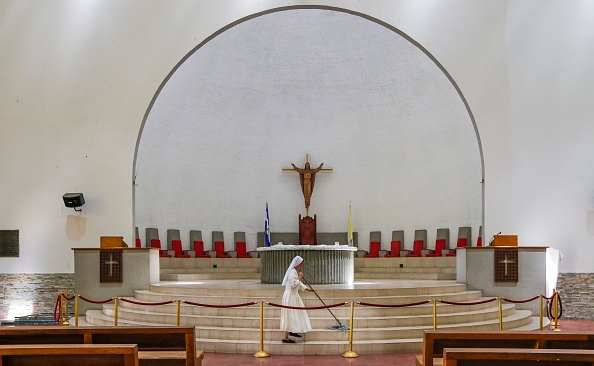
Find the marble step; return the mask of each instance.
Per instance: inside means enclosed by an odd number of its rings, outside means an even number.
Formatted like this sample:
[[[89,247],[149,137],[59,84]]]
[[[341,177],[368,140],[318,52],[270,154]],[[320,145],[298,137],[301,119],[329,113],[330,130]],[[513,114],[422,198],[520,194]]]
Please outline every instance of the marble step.
[[[349,332],[322,330],[315,330],[305,335],[305,337],[296,344],[284,344],[280,342],[283,332],[267,328],[265,333],[272,333],[269,340],[264,341],[264,350],[272,354],[292,354],[299,352],[306,354],[316,354],[339,355],[348,349],[348,338],[332,340],[312,340],[311,335],[315,332],[325,333],[327,339],[329,334],[342,333],[329,338],[341,338]],[[422,352],[422,336],[399,339],[379,339],[375,338],[364,340],[360,330],[353,330],[353,351],[362,354],[371,354],[413,352]],[[197,348],[209,352],[232,353],[244,353],[253,354],[259,350],[259,331],[255,339],[233,340],[225,340],[214,337],[216,332],[209,330],[209,338],[197,338]],[[530,316],[530,311],[517,311],[511,316],[504,318],[504,330],[516,328],[526,330],[538,329],[539,318]],[[437,327],[441,329],[489,330],[494,331],[499,329],[499,324],[497,320]],[[113,325],[113,319],[104,315],[98,310],[91,310],[87,312],[86,320],[89,324],[100,325]],[[158,325],[148,323],[125,321],[120,321],[119,326],[134,325]],[[377,329],[367,330],[367,334],[377,334],[385,330]],[[240,328],[237,334],[243,333]]]
[[[368,273],[443,273],[456,274],[456,267],[436,267],[432,268],[422,267],[405,267],[401,268],[397,267],[363,267],[355,269],[355,275],[359,274]]]
[[[357,326],[364,328],[415,326],[433,326],[433,314],[419,315],[387,316],[379,316],[371,317],[366,313],[367,307],[356,307],[355,313]],[[184,325],[216,327],[259,328],[260,321],[259,312],[250,317],[225,315],[216,316],[200,314],[196,315],[182,312],[179,321]],[[441,305],[438,309],[438,324],[447,324],[464,323],[492,319],[497,319],[499,315],[497,306],[486,309],[472,310],[459,306],[455,308],[459,311],[455,313],[444,313]],[[169,313],[157,313],[150,311],[151,309],[142,310],[119,307],[118,311],[119,319],[146,322],[158,322],[175,323],[176,314],[174,309]],[[312,328],[327,328],[337,322],[326,309],[309,311]],[[266,307],[263,320],[272,327],[280,326],[280,310],[273,313]],[[338,308],[334,308],[332,313],[343,323],[347,323],[351,315],[344,312],[340,313],[336,312]],[[516,310],[513,304],[502,304],[503,316],[508,316]],[[106,304],[103,309],[104,315],[113,316],[113,304]]]
[[[189,281],[212,280],[237,279],[245,279],[260,280],[260,274],[251,272],[231,272],[227,273],[204,273],[182,274],[160,274],[160,281]]]
[[[355,280],[368,279],[399,279],[432,280],[456,280],[456,274],[444,273],[355,273],[354,278]]]
[[[362,296],[358,293],[342,294],[338,293],[318,294],[327,305],[350,301],[359,301],[376,304],[407,304],[434,299],[459,302],[475,301],[481,297],[481,291],[461,291],[459,292],[414,295],[394,296]],[[242,304],[248,302],[265,302],[280,303],[282,299],[282,292],[273,297],[266,296],[248,297],[231,296],[227,297],[215,296],[190,296],[178,294],[159,294],[151,291],[135,290],[134,300],[144,302],[159,302],[171,300],[179,300],[211,305],[223,305]],[[302,293],[301,296],[305,306],[320,306],[320,299],[313,293]],[[128,306],[128,303],[123,303],[122,306]]]

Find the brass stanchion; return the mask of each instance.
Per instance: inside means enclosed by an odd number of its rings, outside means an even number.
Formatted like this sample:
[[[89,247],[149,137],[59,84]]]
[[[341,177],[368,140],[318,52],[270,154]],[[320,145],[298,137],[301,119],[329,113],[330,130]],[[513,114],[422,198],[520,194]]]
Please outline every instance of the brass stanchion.
[[[68,290],[65,291],[65,292],[60,295],[63,297],[61,312],[62,310],[62,320],[61,325],[69,325],[68,312],[68,298],[67,300],[68,294]]]
[[[268,357],[271,355],[270,354],[264,351],[263,348],[263,332],[264,326],[263,307],[264,303],[260,301],[260,346],[259,351],[254,354],[254,357],[261,358]]]
[[[542,332],[543,328],[543,295],[539,295],[539,306],[540,312],[539,316],[540,322],[540,329]]]
[[[176,322],[176,326],[180,326],[180,318],[181,304],[182,300],[175,300],[177,304],[177,311]]]
[[[114,326],[117,326],[118,324],[118,297],[115,297],[113,298],[114,302]]]
[[[502,331],[503,329],[503,320],[502,303],[502,298],[500,297],[498,297],[498,302],[499,320],[499,330]]]
[[[553,290],[553,313],[556,315],[553,315],[553,331],[558,332],[562,330],[559,327],[559,294],[557,290]]]
[[[78,318],[79,314],[79,296],[77,293],[75,296],[75,326],[79,326],[79,322]]]
[[[430,300],[433,304],[433,330],[437,330],[437,300],[435,299],[431,300]]]
[[[355,304],[352,300],[351,305],[350,317],[349,338],[349,347],[348,351],[344,352],[341,357],[350,358],[355,358],[360,356],[357,353],[352,351],[353,336],[354,320],[354,304]]]

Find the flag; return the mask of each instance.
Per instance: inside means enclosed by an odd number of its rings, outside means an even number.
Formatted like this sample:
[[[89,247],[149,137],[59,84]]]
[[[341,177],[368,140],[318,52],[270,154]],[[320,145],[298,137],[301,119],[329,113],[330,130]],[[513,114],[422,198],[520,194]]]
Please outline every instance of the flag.
[[[349,202],[348,224],[348,228],[347,232],[348,238],[348,245],[351,246],[353,245],[353,232],[352,213],[351,202]]]
[[[270,237],[269,218],[269,214],[268,205],[266,202],[266,216],[264,225],[265,235],[265,241],[266,247],[269,247],[270,245]]]

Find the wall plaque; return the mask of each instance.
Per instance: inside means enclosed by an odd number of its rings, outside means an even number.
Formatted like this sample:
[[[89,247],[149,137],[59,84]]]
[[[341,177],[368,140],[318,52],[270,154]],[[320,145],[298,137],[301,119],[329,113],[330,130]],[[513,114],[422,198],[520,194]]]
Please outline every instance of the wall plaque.
[[[123,266],[122,261],[123,257],[122,254],[122,250],[100,250],[100,283],[122,283],[122,270]]]
[[[0,230],[0,257],[19,257],[19,230]]]
[[[494,282],[518,282],[518,270],[519,266],[518,259],[518,248],[506,248],[504,249],[494,249],[494,267],[495,271],[494,278]]]

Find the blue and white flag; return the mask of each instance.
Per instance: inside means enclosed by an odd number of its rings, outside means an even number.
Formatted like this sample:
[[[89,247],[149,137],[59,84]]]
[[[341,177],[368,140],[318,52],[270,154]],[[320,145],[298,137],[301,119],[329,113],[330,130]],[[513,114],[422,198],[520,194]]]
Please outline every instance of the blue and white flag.
[[[269,218],[269,214],[268,205],[266,202],[266,215],[264,227],[265,233],[265,241],[266,247],[270,247],[270,235]]]

